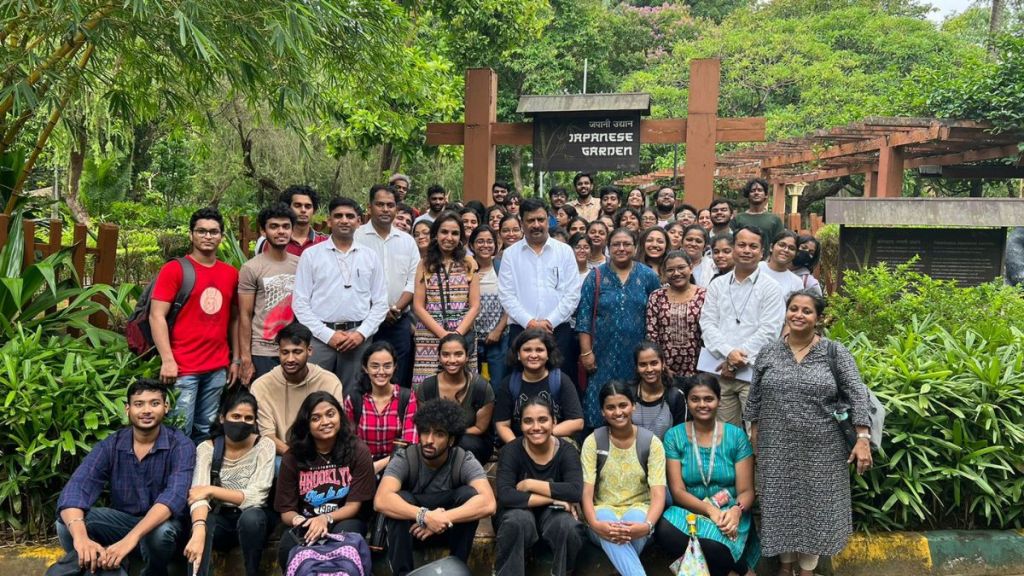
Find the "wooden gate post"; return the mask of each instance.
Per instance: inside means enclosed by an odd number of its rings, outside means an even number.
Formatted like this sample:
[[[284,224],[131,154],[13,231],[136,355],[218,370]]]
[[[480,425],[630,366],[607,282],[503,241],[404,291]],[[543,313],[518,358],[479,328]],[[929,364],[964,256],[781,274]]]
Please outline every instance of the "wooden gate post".
[[[92,284],[101,284],[112,285],[114,277],[117,248],[118,226],[110,223],[102,223],[99,228],[96,251],[97,256],[92,280]],[[90,323],[94,326],[105,329],[109,323],[109,318],[106,314],[96,313],[90,316]],[[109,305],[109,301],[103,296],[97,295],[92,300],[105,305]]]

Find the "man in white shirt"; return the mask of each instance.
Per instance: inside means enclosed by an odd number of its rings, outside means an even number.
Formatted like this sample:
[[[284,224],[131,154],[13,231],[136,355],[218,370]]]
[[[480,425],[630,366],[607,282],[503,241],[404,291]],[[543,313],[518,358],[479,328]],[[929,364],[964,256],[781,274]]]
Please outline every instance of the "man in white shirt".
[[[413,237],[396,229],[392,226],[397,210],[397,195],[393,188],[380,184],[371,187],[369,193],[370,211],[370,221],[358,228],[355,237],[356,242],[373,250],[385,265],[388,311],[374,338],[389,342],[396,351],[397,367],[394,378],[401,386],[411,387],[413,352],[410,306],[415,288],[415,275],[420,258],[418,249]]]
[[[762,232],[755,227],[743,226],[736,231],[733,255],[736,266],[732,271],[710,283],[700,317],[704,346],[716,359],[721,389],[719,416],[724,421],[742,426],[742,415],[750,387],[749,374],[758,352],[767,344],[780,336],[785,312],[779,285],[770,277],[760,272],[758,265],[762,255]]]
[[[313,337],[311,362],[336,374],[344,386],[354,384],[358,378],[361,356],[389,310],[384,270],[380,259],[372,249],[354,242],[354,236],[362,215],[362,208],[353,199],[340,197],[330,201],[328,223],[332,231],[330,239],[305,251],[297,266],[293,306],[296,319],[311,330]]]
[[[503,253],[498,285],[499,299],[509,318],[510,329],[509,336],[511,342],[526,328],[542,328],[553,334],[563,358],[562,370],[568,374],[575,374],[577,360],[572,355],[574,334],[568,322],[580,301],[581,281],[572,248],[549,237],[547,208],[540,200],[529,198],[522,201],[521,212],[526,234],[524,239],[506,248]]]

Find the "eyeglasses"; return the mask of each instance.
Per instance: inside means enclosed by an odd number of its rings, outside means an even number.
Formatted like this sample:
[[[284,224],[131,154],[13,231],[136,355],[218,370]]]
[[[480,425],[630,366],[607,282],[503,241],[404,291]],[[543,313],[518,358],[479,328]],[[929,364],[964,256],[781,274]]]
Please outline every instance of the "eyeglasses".
[[[193,230],[193,233],[198,236],[207,237],[218,237],[222,234],[220,230],[216,230],[198,229],[198,228]]]
[[[614,249],[624,248],[627,249],[631,249],[635,246],[633,242],[615,242],[610,244],[610,247]]]
[[[394,369],[394,363],[376,364],[372,363],[367,366],[368,371],[373,372],[390,371]]]

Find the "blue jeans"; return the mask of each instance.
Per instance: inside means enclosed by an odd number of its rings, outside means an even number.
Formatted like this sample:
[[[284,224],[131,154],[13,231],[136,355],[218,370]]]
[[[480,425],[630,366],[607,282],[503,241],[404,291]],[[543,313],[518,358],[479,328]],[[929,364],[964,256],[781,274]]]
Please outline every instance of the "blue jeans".
[[[204,373],[179,376],[176,383],[179,393],[170,417],[183,416],[185,420],[181,430],[197,441],[205,439],[208,435],[212,422],[216,419],[221,393],[226,383],[227,369],[221,369]]]
[[[600,546],[617,571],[624,575],[636,575],[645,574],[645,570],[639,558],[650,537],[639,538],[626,544],[616,544],[599,538],[592,530],[588,530],[591,540]],[[623,521],[641,523],[646,522],[646,514],[643,510],[633,509],[628,510],[620,517],[607,508],[596,508],[595,513],[597,520],[608,522]]]
[[[483,337],[477,339],[478,349],[478,362],[486,362],[488,366],[488,370],[489,380],[492,388],[496,393],[503,379],[507,372],[506,363],[506,356],[509,344],[509,340],[508,331],[506,330],[498,342],[490,345],[485,343],[486,334],[482,334]]]
[[[166,576],[169,564],[179,548],[179,538],[185,534],[178,520],[172,519],[161,524],[141,539],[137,550],[131,554],[140,553],[144,564],[141,576]],[[89,538],[105,547],[120,541],[143,519],[114,509],[101,507],[89,509],[85,517],[85,524]],[[61,545],[66,553],[74,550],[73,537],[61,519],[56,522],[56,531]]]

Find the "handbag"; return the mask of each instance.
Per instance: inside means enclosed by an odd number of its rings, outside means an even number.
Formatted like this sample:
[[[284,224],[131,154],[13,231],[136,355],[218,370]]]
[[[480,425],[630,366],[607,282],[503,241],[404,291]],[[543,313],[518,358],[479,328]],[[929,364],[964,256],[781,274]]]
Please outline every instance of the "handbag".
[[[688,546],[684,554],[669,567],[673,576],[710,576],[710,572],[696,533],[696,515],[690,512],[687,516],[688,529],[690,538]]]
[[[600,267],[594,268],[595,279],[594,300],[592,309],[591,328],[591,350],[593,350],[595,339],[592,333],[595,331],[597,314],[599,303],[601,279]],[[579,358],[577,368],[577,386],[580,393],[586,392],[588,384],[588,373],[582,362],[582,358]]]
[[[872,448],[876,450],[880,447],[886,412],[884,407],[872,390],[867,389],[869,405],[868,413],[871,438],[870,443]],[[858,439],[856,429],[850,418],[850,401],[839,392],[840,398],[839,406],[833,415],[846,442],[848,449],[852,451]],[[835,342],[828,340],[827,353],[830,370],[837,385],[837,390],[841,390],[838,385],[839,377],[837,362],[838,353]]]

